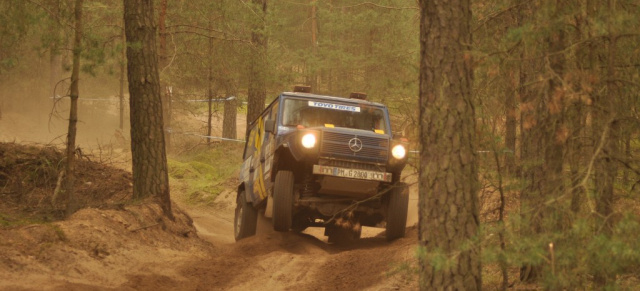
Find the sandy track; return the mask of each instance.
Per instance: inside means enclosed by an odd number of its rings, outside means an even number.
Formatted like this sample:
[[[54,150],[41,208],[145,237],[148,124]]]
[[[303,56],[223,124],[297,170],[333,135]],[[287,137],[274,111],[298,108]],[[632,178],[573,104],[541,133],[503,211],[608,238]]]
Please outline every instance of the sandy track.
[[[392,242],[386,242],[383,229],[373,228],[363,228],[363,238],[353,243],[340,245],[328,244],[321,228],[310,228],[303,233],[280,233],[272,231],[270,220],[259,217],[258,234],[237,243],[233,241],[233,193],[225,193],[220,195],[216,203],[227,207],[219,208],[214,212],[198,209],[189,210],[201,237],[211,242],[220,251],[215,256],[187,263],[182,268],[180,273],[187,278],[195,290],[384,290],[415,289],[415,280],[408,270],[393,273],[413,263],[417,238],[415,227],[409,227],[406,237]],[[410,214],[408,225],[414,225],[417,220],[417,190],[412,188]]]

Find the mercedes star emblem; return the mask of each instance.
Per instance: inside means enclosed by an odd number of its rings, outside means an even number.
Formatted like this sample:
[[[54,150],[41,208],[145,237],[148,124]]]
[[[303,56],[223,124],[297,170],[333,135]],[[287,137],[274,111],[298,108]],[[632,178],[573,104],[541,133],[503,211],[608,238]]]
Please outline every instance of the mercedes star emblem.
[[[349,148],[354,152],[359,152],[362,148],[362,141],[356,137],[355,137],[350,140],[349,141]]]

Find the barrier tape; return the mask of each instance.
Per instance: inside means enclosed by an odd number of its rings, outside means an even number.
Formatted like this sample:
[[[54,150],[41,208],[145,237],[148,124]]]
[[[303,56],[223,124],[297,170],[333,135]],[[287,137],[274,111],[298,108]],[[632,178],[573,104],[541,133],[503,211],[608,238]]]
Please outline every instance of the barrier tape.
[[[78,100],[83,101],[119,101],[120,96],[114,96],[114,98],[87,98],[79,97]],[[209,100],[207,99],[198,99],[178,100],[172,99],[171,102],[209,102]],[[211,99],[212,102],[221,102],[228,101],[236,99],[235,95],[230,97],[223,99]],[[49,99],[60,99],[67,98],[70,96],[50,96]],[[242,104],[247,104],[247,102],[242,102]]]
[[[204,138],[220,140],[227,141],[232,141],[245,143],[246,142],[245,140],[233,139],[221,137],[210,136],[193,133],[185,132],[177,132],[170,130],[172,129],[167,129],[166,131],[172,134],[177,134],[193,136]]]
[[[114,98],[85,98],[79,97],[78,100],[81,101],[119,101],[119,97],[117,96]],[[60,99],[67,98],[70,96],[58,96],[54,97],[52,96],[48,98],[57,100]]]
[[[476,153],[492,153],[496,151],[484,150],[478,150],[480,151],[476,151]],[[413,150],[408,152],[413,154],[417,154],[421,151]],[[513,153],[513,151],[509,150],[504,150],[500,152],[503,153]]]

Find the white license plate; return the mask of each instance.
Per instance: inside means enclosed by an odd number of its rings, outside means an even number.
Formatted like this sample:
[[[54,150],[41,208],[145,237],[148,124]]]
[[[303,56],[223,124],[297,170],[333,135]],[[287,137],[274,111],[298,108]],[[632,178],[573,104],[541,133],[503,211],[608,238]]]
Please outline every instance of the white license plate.
[[[327,175],[341,177],[357,179],[370,180],[387,182],[391,182],[392,178],[392,173],[374,171],[355,169],[314,165],[313,168],[313,174]]]

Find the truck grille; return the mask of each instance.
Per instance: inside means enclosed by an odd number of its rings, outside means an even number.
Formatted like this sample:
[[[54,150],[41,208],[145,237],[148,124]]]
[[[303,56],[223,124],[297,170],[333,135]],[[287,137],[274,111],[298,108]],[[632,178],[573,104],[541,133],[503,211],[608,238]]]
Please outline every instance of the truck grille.
[[[378,163],[386,163],[388,158],[389,139],[385,137],[376,137],[341,133],[329,132],[325,131],[323,134],[320,151],[320,156],[322,157],[347,159]],[[358,138],[362,143],[362,150],[355,152],[350,149],[348,142],[354,138]]]

